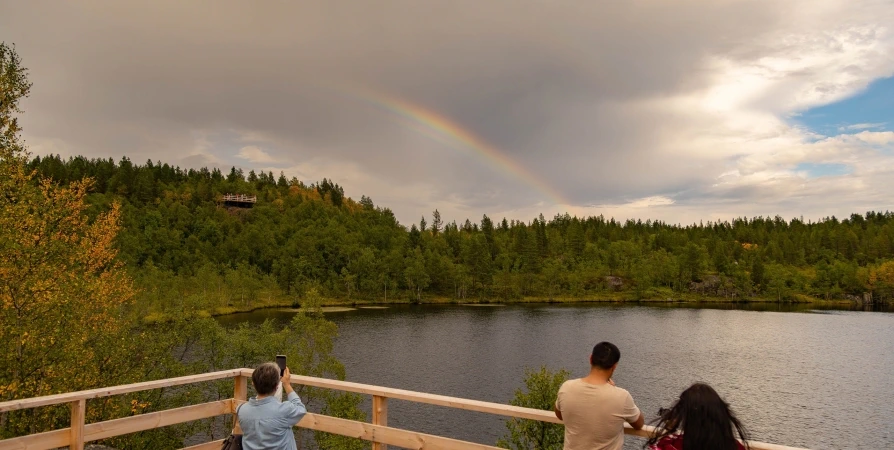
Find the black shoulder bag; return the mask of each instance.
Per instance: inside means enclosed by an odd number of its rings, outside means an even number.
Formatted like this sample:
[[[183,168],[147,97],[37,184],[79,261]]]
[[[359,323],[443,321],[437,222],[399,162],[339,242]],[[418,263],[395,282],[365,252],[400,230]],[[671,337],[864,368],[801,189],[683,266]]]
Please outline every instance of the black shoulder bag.
[[[243,450],[242,441],[242,431],[239,422],[238,416],[239,410],[244,404],[244,403],[238,407],[237,406],[235,417],[235,424],[230,436],[225,439],[222,444],[222,450]]]

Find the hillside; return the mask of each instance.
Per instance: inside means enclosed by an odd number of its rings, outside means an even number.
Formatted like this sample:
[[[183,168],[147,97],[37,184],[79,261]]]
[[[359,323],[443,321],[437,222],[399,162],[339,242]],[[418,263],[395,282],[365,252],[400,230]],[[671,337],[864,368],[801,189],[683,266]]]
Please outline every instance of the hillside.
[[[894,287],[894,213],[869,212],[840,219],[833,217],[814,223],[776,218],[742,218],[727,222],[680,226],[650,221],[620,222],[602,217],[539,216],[528,223],[482,217],[479,222],[443,223],[438,213],[407,228],[398,223],[389,209],[377,206],[366,196],[358,202],[346,197],[341,186],[329,180],[307,185],[294,178],[233,168],[227,175],[216,169],[185,170],[162,163],[133,164],[130,160],[71,158],[67,160],[52,156],[30,160],[29,167],[62,184],[86,177],[94,178],[90,200],[93,214],[103,211],[114,199],[123,202],[123,230],[117,240],[119,255],[141,290],[137,307],[144,315],[175,308],[223,312],[272,304],[300,304],[302,292],[315,286],[329,299],[346,302],[416,301],[625,300],[675,299],[800,301],[855,299],[870,292],[877,301],[892,297]],[[224,193],[257,195],[258,203],[251,209],[228,208],[218,203]]]

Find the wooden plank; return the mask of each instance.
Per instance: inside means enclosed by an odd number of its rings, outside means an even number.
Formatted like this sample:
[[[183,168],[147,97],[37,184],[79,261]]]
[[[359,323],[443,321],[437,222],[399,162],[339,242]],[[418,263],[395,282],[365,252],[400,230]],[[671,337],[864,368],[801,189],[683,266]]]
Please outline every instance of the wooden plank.
[[[524,419],[536,420],[544,422],[562,424],[552,411],[539,410],[508,405],[405,390],[377,386],[351,382],[296,375],[291,375],[292,384],[297,384],[403,400],[421,403]],[[808,450],[806,449],[753,441],[749,441],[750,447],[755,450]],[[648,425],[641,430],[635,430],[626,424],[624,434],[648,438],[655,428]],[[251,377],[252,369],[243,369],[243,374]]]
[[[224,441],[225,440],[218,440],[195,445],[188,447],[183,448],[182,450],[220,450]]]
[[[309,413],[296,425],[304,428],[352,437],[384,444],[394,445],[403,448],[417,450],[501,450],[497,447],[399,429],[356,421]]]
[[[84,433],[85,441],[88,442],[176,424],[217,416],[229,413],[231,409],[231,399],[184,407],[143,414],[130,417],[95,423],[86,425]]]
[[[373,396],[372,411],[372,424],[376,425],[387,426],[388,408],[388,398],[379,396]],[[374,442],[371,450],[387,450],[387,446],[386,444]]]
[[[372,423],[378,425],[382,425],[387,426],[388,408],[388,397],[375,396],[373,397],[372,414]]]
[[[247,383],[248,377],[241,375],[234,378],[234,399],[242,401],[247,401]]]
[[[10,401],[0,403],[0,413],[10,411],[72,402],[83,399],[85,400],[147,390],[228,378],[240,375],[247,369],[234,369],[230,370],[151,381],[118,386],[101,388],[55,395]]]
[[[505,416],[536,420],[553,423],[562,423],[553,413],[545,411],[508,405],[412,391],[368,385],[357,383],[303,376],[292,375],[291,380],[293,384],[297,384],[384,397],[454,408]]]
[[[239,405],[247,400],[247,383],[248,377],[244,376],[235,376],[234,385],[234,397],[231,403],[232,422],[233,424],[231,433],[237,434],[241,434],[242,430],[237,417],[236,412]]]
[[[69,428],[62,429],[4,440],[0,440],[0,449],[7,450],[45,450],[54,449],[60,447],[65,447],[70,444],[71,432]]]
[[[84,432],[85,424],[86,400],[82,399],[71,403],[70,450],[84,450]]]

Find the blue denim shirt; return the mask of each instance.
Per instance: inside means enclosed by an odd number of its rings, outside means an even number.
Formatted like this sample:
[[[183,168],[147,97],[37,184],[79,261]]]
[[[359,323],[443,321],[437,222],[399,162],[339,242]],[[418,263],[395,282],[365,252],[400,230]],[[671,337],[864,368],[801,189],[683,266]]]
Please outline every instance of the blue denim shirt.
[[[238,420],[243,433],[243,438],[242,442],[244,450],[298,450],[292,429],[295,424],[303,418],[307,411],[296,392],[289,392],[287,402],[281,402],[273,396],[263,398],[259,400],[255,397],[251,399],[240,407],[238,411]]]

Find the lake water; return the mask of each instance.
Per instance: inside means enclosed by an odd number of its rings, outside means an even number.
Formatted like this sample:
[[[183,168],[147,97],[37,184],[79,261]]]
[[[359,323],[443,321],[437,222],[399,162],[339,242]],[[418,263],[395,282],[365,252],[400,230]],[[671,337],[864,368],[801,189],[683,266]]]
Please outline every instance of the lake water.
[[[326,314],[340,326],[335,352],[347,369],[347,380],[378,385],[502,403],[507,403],[522,384],[525,370],[543,365],[553,369],[567,368],[577,377],[587,374],[589,353],[595,343],[605,340],[618,344],[623,354],[614,380],[629,391],[650,421],[661,407],[669,406],[681,391],[697,380],[709,383],[730,403],[755,440],[808,448],[894,448],[894,314],[888,312],[809,310],[802,307],[780,311],[774,306],[760,306],[760,310],[581,305],[513,305],[507,306],[401,306]],[[391,400],[388,425],[492,445],[506,431],[502,420],[496,416]],[[289,319],[292,314],[272,309],[220,318],[223,323]],[[642,440],[627,437],[626,449],[641,448]]]

